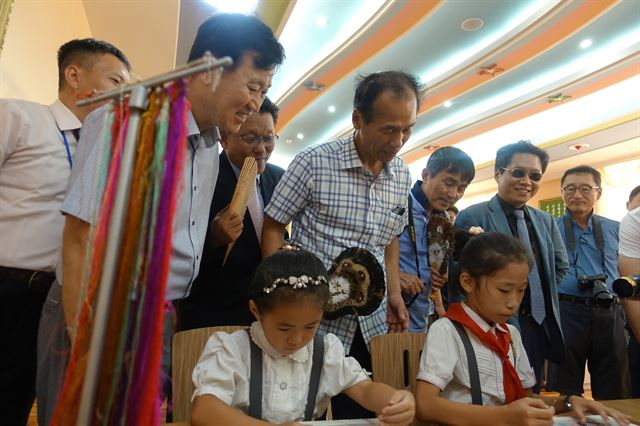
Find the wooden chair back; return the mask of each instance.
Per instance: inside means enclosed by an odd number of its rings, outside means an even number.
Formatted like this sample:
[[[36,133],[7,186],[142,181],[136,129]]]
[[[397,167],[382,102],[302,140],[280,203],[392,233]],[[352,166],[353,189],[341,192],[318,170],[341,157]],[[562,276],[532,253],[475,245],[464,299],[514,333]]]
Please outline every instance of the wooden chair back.
[[[424,333],[413,333],[405,332],[403,333],[393,333],[374,337],[371,341],[371,348],[373,379],[377,382],[381,382],[398,389],[407,389],[415,395],[417,383],[416,377],[419,369],[420,358],[426,336]],[[414,420],[413,425],[422,425],[425,424]]]
[[[214,327],[201,328],[179,332],[174,335],[172,341],[172,368],[173,414],[173,422],[189,422],[191,409],[191,397],[195,389],[192,380],[192,373],[203,350],[209,337],[215,332],[225,332],[230,333],[246,327],[240,326],[220,326]]]

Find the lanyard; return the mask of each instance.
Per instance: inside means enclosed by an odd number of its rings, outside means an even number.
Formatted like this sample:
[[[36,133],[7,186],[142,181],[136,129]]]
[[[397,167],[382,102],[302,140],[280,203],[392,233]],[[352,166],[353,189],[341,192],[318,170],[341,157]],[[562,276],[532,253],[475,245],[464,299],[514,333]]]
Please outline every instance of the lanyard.
[[[579,253],[576,249],[575,237],[572,224],[567,214],[565,214],[563,218],[563,222],[567,244],[569,251],[575,252],[573,262],[573,266],[575,270],[576,278],[578,277],[577,262]],[[604,241],[601,225],[596,216],[592,213],[591,218],[593,231],[597,249],[600,253],[603,272],[606,276],[605,262]]]
[[[67,157],[70,168],[72,168],[72,158],[71,154],[70,149],[67,138],[64,131],[60,130],[61,133],[65,147],[67,155]]]

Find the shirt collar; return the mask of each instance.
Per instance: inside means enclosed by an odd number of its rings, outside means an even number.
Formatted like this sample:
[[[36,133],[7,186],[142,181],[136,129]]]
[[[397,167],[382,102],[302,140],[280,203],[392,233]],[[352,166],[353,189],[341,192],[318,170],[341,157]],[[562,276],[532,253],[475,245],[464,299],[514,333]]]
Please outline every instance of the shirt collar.
[[[279,359],[287,357],[296,362],[303,363],[308,361],[312,349],[313,339],[307,345],[295,352],[289,355],[283,356],[268,342],[261,324],[258,320],[252,323],[250,330],[251,338],[258,347],[265,353],[275,359]]]
[[[461,304],[465,312],[484,332],[490,331],[495,334],[496,327],[503,332],[508,333],[508,329],[507,329],[506,325],[498,324],[491,326],[481,317],[477,313],[467,306],[464,300]]]
[[[204,142],[207,147],[211,147],[220,141],[220,135],[219,130],[217,126],[215,126],[202,132],[200,131],[191,111],[189,110],[187,113],[187,137],[196,136],[202,136]]]
[[[570,211],[565,207],[565,215],[569,218],[571,223],[577,227],[582,230],[582,228],[573,218]],[[587,229],[590,230],[592,229],[592,219],[594,215],[594,211],[593,208],[589,216],[589,218],[587,224]]]
[[[426,195],[422,189],[422,181],[417,180],[411,190],[411,192],[414,198],[420,205],[425,211],[429,211],[428,207],[429,203],[428,199]]]
[[[527,206],[526,204],[521,208],[520,209],[515,207],[508,203],[504,200],[498,195],[497,194],[497,198],[503,210],[507,216],[512,215],[515,210],[523,210],[525,213],[525,217],[528,216]]]
[[[355,144],[355,131],[349,136],[342,140],[342,155],[340,167],[344,170],[345,169],[360,168],[365,169],[364,165],[360,157]],[[387,175],[391,177],[394,177],[393,169],[389,167],[389,163],[385,163],[381,172],[382,175]]]
[[[60,99],[57,99],[54,103],[49,106],[49,108],[55,120],[58,127],[61,131],[72,130],[78,129],[82,127],[82,123]]]

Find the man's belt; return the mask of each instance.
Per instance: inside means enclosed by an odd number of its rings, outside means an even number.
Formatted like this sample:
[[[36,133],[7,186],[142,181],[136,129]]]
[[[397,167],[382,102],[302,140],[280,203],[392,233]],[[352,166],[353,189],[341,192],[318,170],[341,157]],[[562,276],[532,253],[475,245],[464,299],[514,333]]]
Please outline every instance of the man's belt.
[[[592,297],[583,297],[575,296],[564,294],[559,294],[559,299],[563,301],[567,301],[572,303],[591,306],[602,307],[608,307],[614,305],[620,304],[620,300],[615,296],[613,300],[609,305],[601,303],[600,300]]]
[[[55,279],[55,273],[8,267],[0,266],[0,280],[11,280],[25,285],[34,289],[48,289]]]

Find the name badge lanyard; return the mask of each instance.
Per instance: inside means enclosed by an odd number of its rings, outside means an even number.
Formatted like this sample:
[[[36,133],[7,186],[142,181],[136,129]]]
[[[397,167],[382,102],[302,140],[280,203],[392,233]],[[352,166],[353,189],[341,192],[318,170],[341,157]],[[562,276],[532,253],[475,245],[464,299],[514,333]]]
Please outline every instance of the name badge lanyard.
[[[68,162],[71,169],[72,167],[72,158],[68,141],[64,131],[61,130],[60,132],[62,136],[66,151]]]

